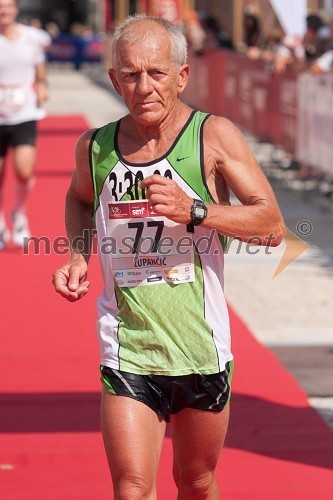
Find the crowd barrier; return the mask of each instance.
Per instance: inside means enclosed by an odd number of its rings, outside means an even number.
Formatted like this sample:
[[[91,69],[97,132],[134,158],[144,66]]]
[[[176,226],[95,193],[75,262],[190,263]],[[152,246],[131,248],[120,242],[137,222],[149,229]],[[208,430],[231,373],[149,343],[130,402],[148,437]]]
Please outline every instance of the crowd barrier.
[[[275,73],[270,65],[261,61],[254,61],[242,54],[218,50],[212,50],[203,55],[190,54],[189,61],[192,70],[188,86],[183,95],[184,100],[193,107],[228,118],[257,137],[261,141],[270,142],[282,147],[307,165],[333,174],[332,160],[333,156],[332,126],[333,118],[333,77],[329,74],[321,76],[310,74],[299,67],[288,66],[283,73]]]
[[[87,38],[70,35],[61,35],[52,41],[52,43],[47,53],[48,61],[51,62],[71,62],[78,70],[83,63],[102,62],[105,49],[105,42],[98,38]]]

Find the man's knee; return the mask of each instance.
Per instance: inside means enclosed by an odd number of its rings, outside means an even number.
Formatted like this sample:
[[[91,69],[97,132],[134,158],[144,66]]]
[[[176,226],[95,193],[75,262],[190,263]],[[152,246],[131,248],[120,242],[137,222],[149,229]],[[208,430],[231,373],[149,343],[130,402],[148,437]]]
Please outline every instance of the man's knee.
[[[14,166],[16,174],[17,179],[22,183],[26,183],[33,177],[35,168],[36,158],[36,148],[31,146],[25,145],[27,146],[19,146],[14,149]]]
[[[182,498],[187,499],[199,500],[203,499],[214,498],[214,493],[216,489],[214,474],[215,469],[206,469],[202,471],[192,471],[190,470],[181,472],[174,468],[174,476],[177,487]]]
[[[33,187],[29,185],[32,184],[34,177],[33,171],[17,171],[16,173],[16,177],[17,181],[23,185],[25,185],[28,187]]]
[[[113,478],[113,483],[115,498],[115,500],[140,500],[147,499],[145,500],[153,499],[154,486],[150,480],[146,477],[144,475],[132,473],[126,473],[117,478]]]
[[[17,163],[16,163],[15,167],[16,177],[17,181],[21,183],[22,184],[27,184],[33,182],[34,176],[34,164],[30,161],[25,164],[21,162]]]

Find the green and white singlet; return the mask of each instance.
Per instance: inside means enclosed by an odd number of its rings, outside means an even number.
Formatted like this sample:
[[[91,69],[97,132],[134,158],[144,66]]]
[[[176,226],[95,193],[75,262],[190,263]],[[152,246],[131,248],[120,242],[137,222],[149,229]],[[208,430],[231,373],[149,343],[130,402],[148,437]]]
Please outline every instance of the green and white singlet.
[[[132,373],[176,376],[194,373],[211,374],[224,370],[225,364],[233,358],[230,348],[229,318],[223,290],[223,237],[214,231],[198,226],[193,228],[182,224],[177,224],[152,212],[139,183],[146,177],[155,173],[171,178],[191,197],[210,203],[214,203],[205,182],[203,166],[203,124],[208,115],[194,110],[170,149],[162,158],[146,163],[131,163],[124,160],[116,146],[120,122],[110,123],[96,131],[90,145],[92,175],[95,194],[94,211],[104,289],[98,300],[98,327],[102,365]]]

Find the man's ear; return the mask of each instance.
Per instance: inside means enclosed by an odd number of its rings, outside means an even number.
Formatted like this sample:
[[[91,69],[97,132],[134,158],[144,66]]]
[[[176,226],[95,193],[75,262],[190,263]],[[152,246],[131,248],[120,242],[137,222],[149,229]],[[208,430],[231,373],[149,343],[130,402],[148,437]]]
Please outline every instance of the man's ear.
[[[179,94],[183,92],[187,84],[190,71],[190,68],[188,64],[185,64],[180,67],[179,73],[178,88],[178,92]]]
[[[109,77],[117,93],[121,96],[121,90],[116,77],[115,72],[111,67],[108,72]]]

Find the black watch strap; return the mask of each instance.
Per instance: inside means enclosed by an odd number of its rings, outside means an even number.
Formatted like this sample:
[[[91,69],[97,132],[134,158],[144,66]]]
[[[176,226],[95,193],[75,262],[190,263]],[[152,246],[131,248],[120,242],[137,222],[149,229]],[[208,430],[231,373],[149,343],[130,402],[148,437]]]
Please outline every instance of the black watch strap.
[[[191,214],[191,224],[195,226],[198,226],[207,216],[207,208],[205,204],[202,200],[196,199],[194,199],[190,214]]]

